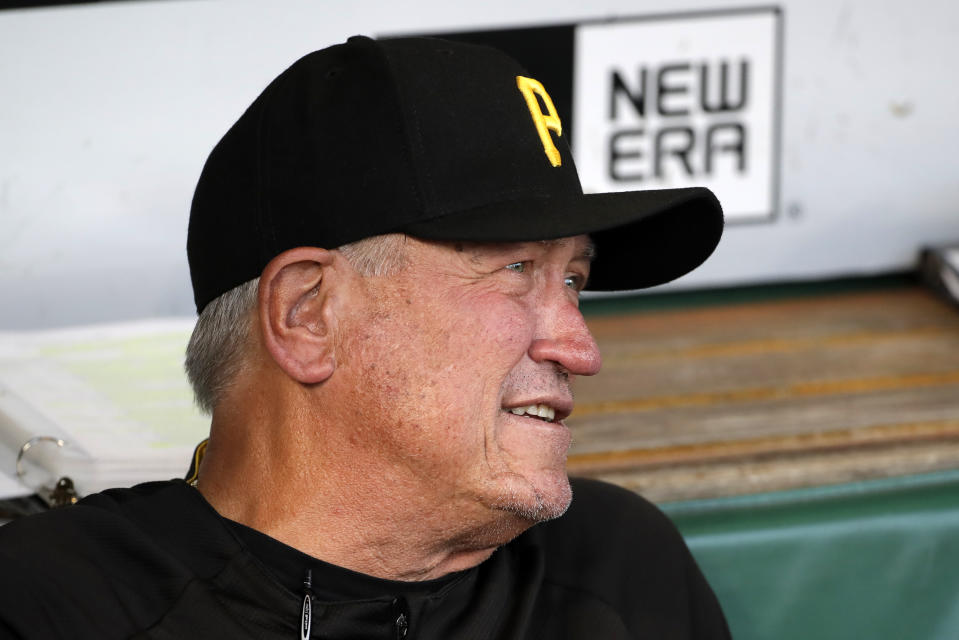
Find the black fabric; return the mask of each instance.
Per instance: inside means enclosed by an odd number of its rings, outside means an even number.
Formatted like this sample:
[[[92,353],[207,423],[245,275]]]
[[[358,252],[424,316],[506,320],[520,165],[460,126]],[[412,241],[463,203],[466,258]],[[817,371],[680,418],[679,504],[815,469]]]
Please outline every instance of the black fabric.
[[[573,73],[576,24],[570,24],[486,30],[415,34],[425,36],[489,46],[501,51],[520,62],[538,80],[547,88],[563,124],[563,134],[572,141],[573,89]]]
[[[259,276],[269,259],[298,245],[331,248],[371,236],[397,231],[426,239],[519,241],[548,239],[616,228],[617,242],[607,246],[608,234],[593,239],[598,247],[597,272],[586,287],[601,290],[638,288],[666,282],[703,263],[719,241],[723,223],[721,207],[713,195],[704,188],[583,195],[565,133],[548,133],[562,160],[556,167],[550,161],[516,77],[529,75],[515,60],[489,47],[429,38],[354,39],[303,57],[271,82],[211,152],[199,179],[192,203],[187,248],[197,309],[233,287]],[[626,269],[603,267],[611,258],[628,264]]]
[[[196,491],[181,481],[152,483],[90,496],[76,505],[20,520],[0,528],[0,637],[53,639],[170,638],[290,639],[298,637],[303,598],[302,578],[309,568],[314,588],[312,638],[411,638],[424,639],[635,639],[729,638],[729,633],[718,603],[675,528],[656,508],[630,492],[595,481],[573,480],[574,502],[565,517],[535,526],[475,568],[428,582],[408,583],[376,579],[321,562],[264,535],[218,516]]]

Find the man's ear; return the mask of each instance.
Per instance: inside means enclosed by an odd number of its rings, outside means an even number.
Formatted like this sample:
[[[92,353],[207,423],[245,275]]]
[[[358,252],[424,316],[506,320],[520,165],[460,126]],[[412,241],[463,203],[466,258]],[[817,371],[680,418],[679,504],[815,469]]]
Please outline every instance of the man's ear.
[[[331,272],[334,253],[328,250],[311,247],[301,247],[286,251],[275,257],[264,269],[259,280],[258,309],[260,325],[265,346],[276,363],[292,378],[304,384],[322,383],[331,376],[335,367],[334,340],[335,318],[331,308],[330,279],[335,278]]]

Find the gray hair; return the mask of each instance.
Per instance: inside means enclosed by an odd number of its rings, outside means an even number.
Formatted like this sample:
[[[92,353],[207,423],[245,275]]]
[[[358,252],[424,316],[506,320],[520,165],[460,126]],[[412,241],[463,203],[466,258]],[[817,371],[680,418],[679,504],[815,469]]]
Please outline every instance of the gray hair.
[[[246,282],[222,294],[209,303],[200,314],[186,349],[185,369],[194,392],[196,404],[202,411],[211,414],[225,392],[233,382],[246,360],[255,322],[259,277]],[[401,234],[388,234],[368,238],[339,247],[338,251],[346,258],[357,272],[366,277],[390,275],[405,267],[405,248],[406,236]]]

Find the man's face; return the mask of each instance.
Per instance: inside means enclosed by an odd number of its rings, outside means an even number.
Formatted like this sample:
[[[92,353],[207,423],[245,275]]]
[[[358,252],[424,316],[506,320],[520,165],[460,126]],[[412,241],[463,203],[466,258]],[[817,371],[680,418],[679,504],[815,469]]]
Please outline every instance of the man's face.
[[[572,377],[597,373],[600,367],[600,354],[578,308],[578,298],[589,272],[589,242],[586,235],[554,241],[494,244],[435,243],[409,239],[406,244],[406,265],[397,275],[362,278],[354,310],[340,323],[345,329],[337,355],[337,371],[351,379],[349,405],[355,407],[356,443],[376,449],[406,480],[427,486],[444,500],[469,501],[490,509],[505,510],[535,521],[558,516],[567,508],[571,496],[565,466],[571,436],[563,421],[573,409]]]

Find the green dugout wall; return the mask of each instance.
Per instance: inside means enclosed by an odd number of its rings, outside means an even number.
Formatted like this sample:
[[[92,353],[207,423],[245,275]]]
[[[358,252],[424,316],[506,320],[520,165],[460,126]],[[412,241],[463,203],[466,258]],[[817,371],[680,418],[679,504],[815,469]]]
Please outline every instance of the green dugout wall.
[[[959,470],[826,487],[710,500],[678,502],[661,505],[679,527],[722,602],[736,640],[837,639],[906,640],[959,638]]]

